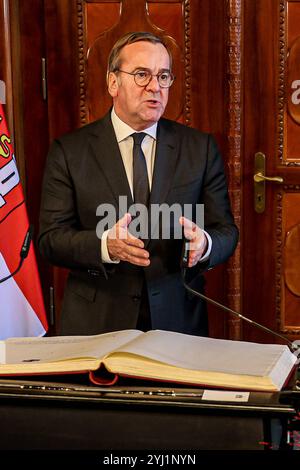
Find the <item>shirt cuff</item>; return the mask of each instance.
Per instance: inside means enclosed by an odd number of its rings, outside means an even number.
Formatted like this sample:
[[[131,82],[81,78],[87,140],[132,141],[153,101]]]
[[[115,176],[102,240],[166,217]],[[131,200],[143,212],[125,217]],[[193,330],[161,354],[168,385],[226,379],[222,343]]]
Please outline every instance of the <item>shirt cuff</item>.
[[[117,264],[120,263],[120,260],[113,260],[110,258],[107,246],[107,238],[109,231],[110,230],[107,230],[103,232],[101,239],[101,252],[102,262],[105,263]]]
[[[207,244],[207,249],[206,251],[200,259],[199,261],[200,263],[203,262],[207,261],[210,255],[212,248],[212,241],[211,237],[207,232],[203,230],[204,233],[207,239],[208,245]]]

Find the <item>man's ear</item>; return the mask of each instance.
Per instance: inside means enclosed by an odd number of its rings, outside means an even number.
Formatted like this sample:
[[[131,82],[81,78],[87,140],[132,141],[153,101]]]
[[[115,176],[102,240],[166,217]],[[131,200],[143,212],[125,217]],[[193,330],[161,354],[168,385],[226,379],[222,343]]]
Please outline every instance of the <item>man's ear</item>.
[[[116,97],[118,94],[118,89],[119,87],[117,75],[113,72],[109,72],[107,79],[108,90],[109,94],[113,97]]]

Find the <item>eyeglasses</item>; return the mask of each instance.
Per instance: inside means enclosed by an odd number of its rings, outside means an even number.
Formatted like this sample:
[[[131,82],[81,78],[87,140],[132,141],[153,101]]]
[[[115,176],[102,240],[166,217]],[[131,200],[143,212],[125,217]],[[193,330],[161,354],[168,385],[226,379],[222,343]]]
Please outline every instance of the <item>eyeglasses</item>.
[[[137,72],[128,72],[120,69],[116,69],[115,72],[120,72],[128,74],[133,76],[136,84],[141,87],[146,87],[151,81],[153,77],[157,77],[158,83],[161,88],[169,88],[173,84],[175,77],[171,72],[167,71],[163,71],[155,75],[150,73],[150,71],[146,69],[140,70],[135,71]]]

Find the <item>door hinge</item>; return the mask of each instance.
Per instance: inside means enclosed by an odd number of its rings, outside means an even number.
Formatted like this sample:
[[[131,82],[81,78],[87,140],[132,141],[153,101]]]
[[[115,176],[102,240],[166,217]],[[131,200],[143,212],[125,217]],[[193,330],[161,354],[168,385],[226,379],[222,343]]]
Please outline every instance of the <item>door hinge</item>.
[[[42,64],[42,94],[43,100],[47,101],[47,73],[46,58],[42,57],[41,62],[42,62],[41,66]]]

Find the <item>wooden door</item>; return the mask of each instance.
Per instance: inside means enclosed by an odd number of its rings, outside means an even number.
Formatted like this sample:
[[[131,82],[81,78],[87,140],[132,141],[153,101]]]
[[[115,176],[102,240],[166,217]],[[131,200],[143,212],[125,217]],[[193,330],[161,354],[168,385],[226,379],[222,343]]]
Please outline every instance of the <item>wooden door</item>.
[[[300,62],[299,58],[300,46],[300,0],[245,0],[244,7],[244,106],[243,223],[242,241],[243,247],[243,312],[252,318],[292,338],[300,337]],[[261,213],[262,207],[255,209],[254,192],[254,161],[256,152],[262,152],[266,158],[265,174],[269,177],[281,177],[284,183],[265,182],[265,208]],[[244,325],[244,338],[250,340],[275,341],[274,337],[259,333],[256,329]]]

